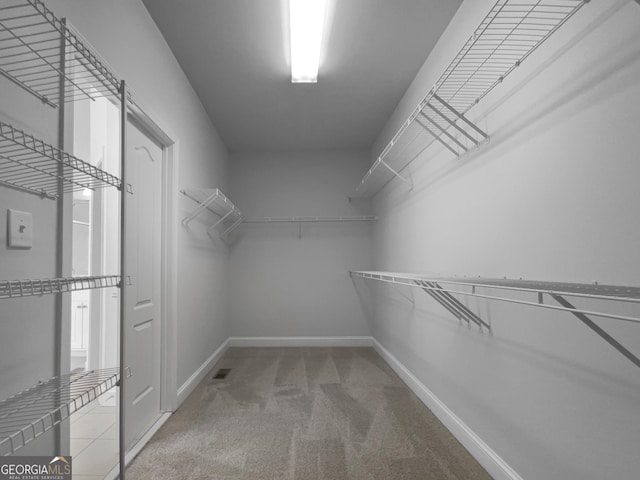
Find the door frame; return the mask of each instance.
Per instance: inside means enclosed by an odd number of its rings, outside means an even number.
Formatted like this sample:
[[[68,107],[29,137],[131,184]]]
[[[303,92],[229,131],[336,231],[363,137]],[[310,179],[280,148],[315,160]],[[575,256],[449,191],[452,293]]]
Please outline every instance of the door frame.
[[[162,148],[162,184],[161,193],[162,199],[161,216],[161,335],[160,356],[161,360],[160,371],[160,413],[174,411],[177,407],[177,252],[177,230],[176,226],[177,198],[178,187],[177,182],[178,143],[173,139],[178,137],[168,133],[166,128],[161,128],[142,108],[130,98],[127,102],[127,121],[133,122],[158,143]]]

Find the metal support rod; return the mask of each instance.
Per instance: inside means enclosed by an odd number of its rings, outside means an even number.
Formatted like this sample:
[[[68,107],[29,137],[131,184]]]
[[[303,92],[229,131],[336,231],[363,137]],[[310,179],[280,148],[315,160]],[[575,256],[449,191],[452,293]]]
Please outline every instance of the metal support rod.
[[[463,114],[459,112],[440,97],[434,92],[433,97],[460,119],[468,125],[484,138],[486,139],[489,136],[479,128],[473,123],[466,118]]]
[[[429,288],[425,288],[427,282],[416,282],[416,284],[420,286],[422,290],[430,296],[460,321],[464,320],[469,326],[469,319],[465,318],[457,311],[446,301],[439,296],[439,292],[437,292]]]
[[[235,222],[220,234],[220,237],[224,237],[223,238],[241,224],[243,220],[243,216],[240,216]]]
[[[189,215],[182,220],[182,224],[186,227],[193,219],[208,207],[208,205],[219,195],[216,190],[214,193],[207,197],[204,201],[200,202],[200,205]]]
[[[430,287],[432,292],[440,295],[443,300],[447,302],[462,315],[467,322],[472,321],[481,328],[485,326],[488,330],[492,330],[489,324],[485,322],[457,299],[436,282],[423,282],[423,285]]]
[[[384,161],[385,160],[380,159],[380,163],[393,173],[393,174],[404,182],[412,186],[412,182],[402,176],[399,172],[394,169]]]
[[[434,132],[418,118],[416,118],[416,122],[423,128],[433,137],[443,145],[455,155],[460,157],[460,153],[443,140]]]
[[[466,152],[469,149],[465,145],[454,137],[445,129],[434,120],[422,112],[421,116],[434,126],[444,135],[457,145]]]
[[[225,221],[234,211],[235,210],[230,210],[224,215],[209,228],[210,231],[213,231],[217,226]]]
[[[640,368],[640,359],[621,344],[603,329],[583,313],[575,310],[578,310],[573,305],[562,296],[555,294],[550,294],[554,299],[563,306],[571,311],[570,312],[595,332],[608,343],[611,345],[635,365]]]
[[[456,123],[450,119],[439,110],[430,103],[428,103],[427,106],[451,126],[457,130],[465,136],[470,140],[476,145],[480,142],[477,140],[465,130]]]
[[[64,188],[64,168],[61,161],[58,165],[58,180],[57,217],[56,274],[59,278],[64,276],[65,254],[65,234],[64,230],[65,220],[65,214],[64,210],[65,204],[63,192]],[[56,317],[55,322],[55,343],[54,347],[55,363],[55,376],[60,377],[63,373],[64,364],[62,346],[68,344],[63,337],[65,332],[63,324],[65,302],[62,295],[57,295],[55,299]],[[61,34],[59,58],[61,73],[58,84],[60,99],[60,104],[58,112],[58,147],[60,151],[64,151],[65,137],[65,116],[64,101],[65,87],[66,43],[64,35]],[[62,429],[59,424],[55,428],[54,440],[56,452],[60,452],[62,445]],[[66,27],[66,20],[63,20],[63,26]]]
[[[126,338],[125,331],[126,323],[125,319],[126,315],[126,262],[126,199],[127,193],[125,188],[120,188],[120,271],[122,288],[120,290],[120,330],[119,375],[120,379],[119,398],[119,480],[125,480],[126,459],[125,452],[126,445],[125,428],[125,401],[126,378],[125,363],[126,357],[125,352]],[[126,153],[127,99],[125,81],[122,80],[120,86],[120,126],[121,130],[120,139],[121,156],[120,169],[121,184],[126,185],[127,172],[126,167]]]
[[[439,290],[443,297],[449,300],[453,304],[470,320],[477,324],[480,328],[485,327],[489,330],[491,330],[490,325],[485,322],[457,299],[436,282],[431,282],[435,289]]]

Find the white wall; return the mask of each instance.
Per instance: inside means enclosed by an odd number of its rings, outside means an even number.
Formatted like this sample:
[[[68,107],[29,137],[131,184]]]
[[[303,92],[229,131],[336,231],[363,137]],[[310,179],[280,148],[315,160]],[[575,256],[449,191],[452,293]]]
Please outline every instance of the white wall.
[[[469,113],[491,136],[491,143],[458,161],[436,144],[409,167],[416,186],[410,192],[396,180],[375,197],[374,210],[381,218],[374,231],[374,267],[383,270],[547,280],[640,285],[640,226],[638,219],[640,165],[638,161],[640,106],[640,6],[634,1],[603,0],[589,3],[489,96]],[[571,315],[497,302],[467,300],[469,306],[494,325],[492,337],[461,325],[429,297],[417,290],[415,308],[400,295],[402,288],[358,281],[357,290],[377,292],[376,312],[371,324],[373,336],[525,479],[598,480],[604,478],[630,479],[638,477],[640,370]],[[431,86],[494,2],[490,0],[466,0],[374,146],[376,155]],[[640,357],[640,326],[602,319],[596,321]],[[613,308],[638,316],[640,309],[630,305]]]
[[[163,38],[141,1],[119,0],[106,2],[98,0],[83,1],[63,0],[47,0],[47,5],[58,17],[66,17],[99,52],[133,91],[135,100],[145,111],[176,143],[176,157],[177,187],[192,186],[226,186],[227,152],[201,104]],[[209,357],[228,336],[226,328],[226,292],[224,288],[227,268],[227,256],[214,247],[205,232],[204,224],[194,223],[190,231],[178,227],[177,251],[178,259],[178,308],[182,313],[178,318],[177,338],[171,337],[169,341],[177,342],[177,386],[182,385]],[[177,212],[176,224],[193,207],[192,202],[176,192]],[[10,108],[10,117],[21,119],[26,114],[18,108]],[[19,278],[30,275],[23,268],[24,273],[7,271],[6,276]],[[44,122],[30,114],[37,127]],[[44,230],[45,226],[39,220],[36,227]],[[5,110],[4,94],[0,109]],[[3,258],[3,278],[5,271]]]
[[[306,337],[371,335],[348,273],[349,269],[365,268],[371,261],[371,225],[367,223],[349,223],[339,224],[323,223],[319,224],[303,224],[301,239],[298,224],[244,224],[231,235],[230,277],[231,301],[230,330],[232,336]],[[348,198],[369,160],[366,151],[319,151],[313,152],[245,153],[232,155],[230,169],[230,198],[247,217],[283,216],[339,216],[368,214],[370,205],[359,202],[349,203]]]

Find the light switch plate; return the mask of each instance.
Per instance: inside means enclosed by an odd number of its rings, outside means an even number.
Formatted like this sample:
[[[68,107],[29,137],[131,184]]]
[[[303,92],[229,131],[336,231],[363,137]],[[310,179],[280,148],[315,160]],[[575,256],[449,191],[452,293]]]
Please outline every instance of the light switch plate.
[[[7,217],[7,230],[8,246],[11,248],[22,248],[27,249],[32,248],[33,238],[33,225],[32,214],[28,212],[24,212],[16,210],[9,209]]]

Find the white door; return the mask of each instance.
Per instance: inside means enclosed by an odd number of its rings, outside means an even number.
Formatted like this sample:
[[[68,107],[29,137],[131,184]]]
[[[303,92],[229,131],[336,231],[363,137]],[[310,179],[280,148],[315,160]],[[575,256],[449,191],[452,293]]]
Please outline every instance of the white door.
[[[127,173],[126,182],[132,186],[133,194],[126,194],[126,240],[125,249],[126,273],[131,276],[132,285],[126,287],[125,306],[126,310],[124,347],[126,366],[131,368],[132,376],[125,381],[125,438],[128,449],[138,441],[160,416],[161,339],[161,244],[163,151],[161,146],[129,120],[127,126],[126,145]]]

